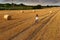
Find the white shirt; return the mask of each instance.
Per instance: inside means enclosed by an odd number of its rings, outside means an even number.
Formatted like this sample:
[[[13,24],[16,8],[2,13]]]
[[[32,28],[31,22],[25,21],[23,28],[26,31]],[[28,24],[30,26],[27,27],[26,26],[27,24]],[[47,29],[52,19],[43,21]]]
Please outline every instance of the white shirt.
[[[38,17],[34,18],[37,20],[38,20]]]

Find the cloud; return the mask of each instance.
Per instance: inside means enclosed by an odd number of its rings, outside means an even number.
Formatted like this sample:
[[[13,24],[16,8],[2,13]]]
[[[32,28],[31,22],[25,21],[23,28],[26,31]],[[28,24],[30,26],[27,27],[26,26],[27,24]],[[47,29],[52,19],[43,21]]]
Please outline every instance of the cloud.
[[[27,3],[36,4],[34,3],[46,4],[53,4],[60,3],[60,0],[13,0],[14,2],[19,3],[20,2]],[[12,0],[0,0],[0,1],[5,2],[12,2]]]

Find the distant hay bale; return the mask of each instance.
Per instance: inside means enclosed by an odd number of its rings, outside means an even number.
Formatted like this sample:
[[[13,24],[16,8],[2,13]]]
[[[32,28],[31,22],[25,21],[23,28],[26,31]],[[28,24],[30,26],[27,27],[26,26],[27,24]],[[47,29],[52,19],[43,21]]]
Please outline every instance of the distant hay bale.
[[[4,19],[7,20],[11,20],[11,16],[9,15],[4,15]]]
[[[20,12],[23,13],[25,12],[21,10]]]
[[[34,12],[35,12],[35,10],[31,10]]]
[[[52,13],[52,11],[49,12]]]

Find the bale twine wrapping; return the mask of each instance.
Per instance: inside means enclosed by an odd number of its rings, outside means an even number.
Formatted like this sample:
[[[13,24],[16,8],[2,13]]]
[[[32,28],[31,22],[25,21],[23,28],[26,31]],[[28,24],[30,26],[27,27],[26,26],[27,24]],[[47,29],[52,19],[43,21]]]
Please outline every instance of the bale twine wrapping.
[[[7,20],[11,20],[11,16],[9,15],[4,15],[4,19]]]

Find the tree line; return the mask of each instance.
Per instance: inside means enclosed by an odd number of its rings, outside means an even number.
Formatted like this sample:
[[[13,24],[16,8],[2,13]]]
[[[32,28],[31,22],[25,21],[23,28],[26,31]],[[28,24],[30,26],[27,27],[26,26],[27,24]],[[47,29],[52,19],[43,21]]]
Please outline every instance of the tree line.
[[[41,5],[29,6],[22,3],[21,4],[17,4],[11,3],[13,4],[7,3],[5,4],[0,4],[0,10],[9,9],[7,10],[12,9],[39,9],[51,7],[59,7],[57,6],[48,6],[50,5],[44,6]]]

